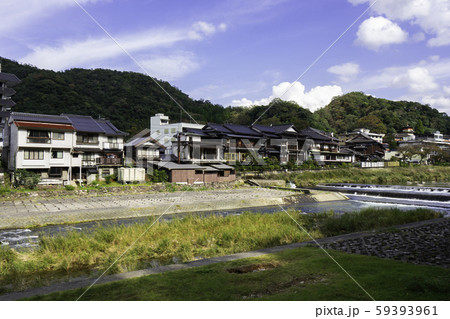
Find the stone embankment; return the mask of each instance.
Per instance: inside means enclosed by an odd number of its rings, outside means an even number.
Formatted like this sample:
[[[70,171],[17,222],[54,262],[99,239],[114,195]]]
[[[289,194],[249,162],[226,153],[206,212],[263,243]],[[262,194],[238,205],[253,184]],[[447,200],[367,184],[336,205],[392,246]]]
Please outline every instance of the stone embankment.
[[[282,205],[298,203],[307,203],[321,201],[338,200],[343,198],[337,195],[304,195],[297,192],[271,189],[255,188],[236,188],[230,189],[204,190],[200,191],[169,192],[90,197],[81,196],[65,198],[56,198],[50,199],[38,197],[0,202],[0,229],[20,228],[53,224],[60,224],[124,218],[130,218],[164,214],[238,209],[243,208]]]
[[[333,249],[342,251],[398,260],[417,264],[434,265],[450,268],[450,218],[443,218],[431,223],[429,221],[425,222],[420,222],[415,225],[409,227],[392,229],[394,230],[369,235],[357,238],[341,240],[325,244],[322,246],[327,249]]]

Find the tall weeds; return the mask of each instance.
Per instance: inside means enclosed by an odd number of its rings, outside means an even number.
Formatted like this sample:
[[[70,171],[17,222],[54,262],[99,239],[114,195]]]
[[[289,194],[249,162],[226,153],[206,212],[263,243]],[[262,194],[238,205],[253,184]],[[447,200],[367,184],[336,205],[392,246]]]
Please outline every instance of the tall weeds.
[[[116,273],[150,267],[155,264],[163,264],[217,256],[310,240],[309,236],[299,229],[298,225],[284,212],[272,214],[258,214],[246,213],[239,216],[208,216],[190,215],[183,218],[177,218],[169,222],[159,222],[150,228],[155,219],[150,218],[148,222],[126,226],[118,226],[99,227],[92,231],[84,233],[72,232],[65,235],[45,236],[40,239],[40,248],[32,251],[17,252],[8,248],[0,248],[0,284],[15,289],[30,287],[47,283],[56,278],[99,273],[108,269],[108,273]],[[311,214],[304,215],[297,211],[291,211],[290,215],[315,238],[391,225],[425,219],[439,217],[439,214],[426,210],[421,210],[404,212],[397,210],[372,210],[356,213],[337,215],[333,213]],[[107,268],[145,232],[145,233],[113,267]]]

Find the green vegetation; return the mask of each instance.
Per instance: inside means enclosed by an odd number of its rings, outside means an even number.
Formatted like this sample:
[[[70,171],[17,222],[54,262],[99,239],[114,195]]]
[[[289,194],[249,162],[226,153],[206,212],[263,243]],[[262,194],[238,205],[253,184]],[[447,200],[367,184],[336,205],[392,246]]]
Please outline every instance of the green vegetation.
[[[19,169],[15,171],[14,178],[14,183],[15,187],[21,187],[31,189],[35,189],[38,184],[40,181],[40,175],[37,173],[32,172],[24,169]]]
[[[206,258],[299,242],[309,241],[310,237],[298,227],[297,222],[301,225],[315,238],[344,233],[371,229],[375,227],[386,227],[398,224],[439,217],[442,215],[428,210],[404,211],[387,209],[379,210],[372,209],[355,214],[346,214],[341,217],[332,213],[316,214],[302,214],[296,210],[289,213],[297,221],[295,222],[284,212],[272,214],[256,214],[246,213],[242,215],[229,217],[189,215],[183,218],[176,218],[170,222],[159,222],[152,226],[154,219],[149,219],[148,223],[120,226],[100,227],[88,233],[71,232],[63,236],[41,237],[39,249],[19,252],[6,248],[0,248],[0,283],[3,287],[7,285],[15,289],[41,285],[55,279],[102,272],[143,233],[146,233],[114,266],[109,272],[122,272],[151,267],[156,262],[166,264],[176,261],[184,262],[199,257]]]
[[[420,166],[415,166],[413,167],[401,167],[378,169],[364,169],[354,168],[308,171],[297,173],[290,173],[286,174],[285,178],[294,182],[300,187],[305,187],[319,184],[330,183],[349,183],[372,184],[381,184],[402,185],[408,182],[414,183],[417,182],[450,182],[450,167]],[[272,177],[279,179],[280,175]]]
[[[321,119],[322,126],[328,130],[332,130],[337,133],[342,133],[349,132],[361,126],[370,129],[375,132],[386,133],[392,133],[399,132],[405,127],[409,125],[417,129],[419,133],[425,133],[430,134],[437,130],[444,134],[450,134],[450,117],[444,113],[432,108],[428,105],[424,105],[416,102],[400,101],[392,101],[380,98],[376,98],[366,95],[361,92],[353,92],[335,98],[325,107],[315,112],[316,116]]]
[[[148,127],[149,118],[157,113],[163,113],[175,121],[193,122],[191,118],[183,112],[180,115],[180,109],[172,99],[148,76],[133,72],[124,72],[102,69],[87,70],[83,69],[73,69],[60,72],[39,69],[29,65],[25,65],[3,58],[2,63],[3,72],[14,73],[22,82],[16,88],[17,92],[13,99],[18,104],[14,107],[14,111],[52,114],[66,113],[88,115],[98,118],[100,116],[107,117],[120,129],[133,135],[143,129]],[[224,122],[230,110],[206,100],[194,100],[177,88],[164,81],[157,80],[160,85],[198,122]]]
[[[188,115],[180,112],[179,108],[154,82],[151,78],[139,73],[97,69],[93,70],[73,69],[62,72],[44,70],[28,65],[23,65],[4,58],[2,62],[3,71],[17,75],[23,82],[17,86],[14,101],[18,104],[14,107],[14,111],[54,114],[68,113],[98,116],[106,116],[120,129],[133,134],[148,127],[148,119],[156,113],[164,113],[174,121],[193,121]],[[325,107],[313,113],[293,102],[276,99],[271,102],[271,107],[260,120],[258,124],[281,124],[292,123],[300,130],[310,126],[323,130],[339,133],[349,132],[363,126],[375,132],[391,133],[398,132],[407,125],[411,125],[420,133],[431,133],[439,129],[443,134],[450,134],[450,117],[429,106],[415,102],[393,101],[368,96],[360,92],[352,92],[335,98]],[[203,100],[193,100],[187,95],[167,82],[159,80],[159,84],[186,109],[197,122],[233,123],[250,125],[267,109],[267,105],[259,105],[251,107],[225,107]]]
[[[250,258],[154,275],[107,284],[94,286],[83,296],[82,300],[291,300],[357,300],[366,301],[370,298],[319,248],[303,247],[255,258]],[[414,265],[396,261],[335,251],[328,251],[332,256],[347,271],[377,300],[448,300],[450,270],[438,267]],[[33,300],[77,300],[86,288],[31,298]]]

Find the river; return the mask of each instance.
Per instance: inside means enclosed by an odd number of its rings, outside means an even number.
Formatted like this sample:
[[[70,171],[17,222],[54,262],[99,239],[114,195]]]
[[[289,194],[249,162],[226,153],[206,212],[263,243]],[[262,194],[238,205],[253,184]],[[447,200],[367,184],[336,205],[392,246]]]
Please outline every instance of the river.
[[[418,186],[390,186],[347,184],[323,185],[327,190],[344,192],[350,200],[291,205],[282,207],[286,209],[299,209],[304,213],[312,213],[323,212],[332,210],[337,213],[353,212],[372,207],[383,208],[398,208],[402,210],[409,210],[419,208],[429,208],[443,213],[446,217],[450,217],[450,197],[446,200],[446,195],[450,196],[450,191],[449,185],[443,185],[430,187]],[[81,231],[88,232],[99,226],[116,225],[129,225],[148,221],[148,217],[134,218],[63,225],[39,227],[31,229],[16,229],[0,231],[0,241],[2,246],[8,246],[15,249],[26,249],[39,246],[39,236],[63,234],[72,231]],[[197,214],[202,216],[219,215],[219,216],[238,215],[245,212],[264,213],[273,213],[281,210],[280,206],[268,206],[264,207],[247,208],[233,210],[202,212]],[[169,221],[174,218],[181,218],[187,214],[170,214],[162,216],[161,221]],[[432,200],[427,200],[417,194],[432,196]],[[434,200],[433,194],[445,195],[436,197],[441,200]],[[379,190],[379,194],[370,190]],[[404,195],[396,197],[399,192]]]

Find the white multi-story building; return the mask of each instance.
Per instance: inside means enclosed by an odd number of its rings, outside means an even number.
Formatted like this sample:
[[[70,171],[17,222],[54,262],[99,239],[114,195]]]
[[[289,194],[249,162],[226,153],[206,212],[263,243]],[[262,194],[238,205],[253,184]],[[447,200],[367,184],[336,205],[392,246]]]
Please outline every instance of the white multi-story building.
[[[117,168],[123,165],[123,137],[127,134],[117,129],[111,122],[102,119],[96,120],[89,116],[71,115],[63,115],[59,116],[39,114],[12,112],[4,132],[4,153],[8,169],[11,173],[18,169],[26,169],[40,174],[42,179],[50,183],[64,182],[74,180],[85,180],[89,182],[96,178],[117,173]]]
[[[169,156],[173,155],[177,156],[177,134],[183,132],[183,129],[189,128],[192,129],[202,129],[204,126],[204,124],[198,124],[182,122],[169,124],[169,117],[163,114],[159,113],[154,116],[150,118],[150,133],[151,137],[158,141],[158,142],[164,146],[165,150],[165,155]]]

